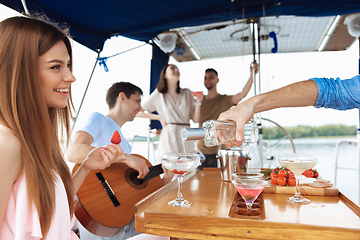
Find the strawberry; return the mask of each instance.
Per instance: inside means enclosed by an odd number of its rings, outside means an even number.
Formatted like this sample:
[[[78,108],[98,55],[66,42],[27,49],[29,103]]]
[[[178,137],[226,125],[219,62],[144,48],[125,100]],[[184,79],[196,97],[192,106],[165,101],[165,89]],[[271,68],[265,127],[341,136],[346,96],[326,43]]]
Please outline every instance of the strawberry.
[[[187,171],[178,170],[174,169],[172,172],[176,174],[183,174],[187,172]]]
[[[305,171],[301,174],[307,177],[308,178],[313,178],[314,176],[313,170],[311,169],[309,169]]]
[[[313,171],[313,178],[317,178],[319,175],[319,174],[316,169],[311,170]]]
[[[111,140],[111,143],[115,144],[119,144],[121,141],[121,137],[118,131],[116,129],[112,136],[110,142]]]

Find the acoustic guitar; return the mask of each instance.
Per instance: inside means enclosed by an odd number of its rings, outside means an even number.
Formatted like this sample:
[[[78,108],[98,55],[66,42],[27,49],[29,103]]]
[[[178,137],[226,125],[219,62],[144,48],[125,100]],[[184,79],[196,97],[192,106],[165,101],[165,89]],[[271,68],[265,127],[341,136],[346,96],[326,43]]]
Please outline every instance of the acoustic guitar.
[[[150,171],[143,179],[137,179],[138,172],[122,163],[114,163],[109,167],[103,170],[93,170],[87,176],[77,193],[78,201],[75,205],[75,214],[80,223],[89,231],[96,235],[104,237],[112,236],[119,232],[134,216],[134,207],[137,202],[164,185],[159,175],[163,172],[161,165],[152,166],[148,160],[141,156],[136,154],[131,154],[137,157],[144,159]],[[80,165],[76,165],[72,172],[74,174]]]

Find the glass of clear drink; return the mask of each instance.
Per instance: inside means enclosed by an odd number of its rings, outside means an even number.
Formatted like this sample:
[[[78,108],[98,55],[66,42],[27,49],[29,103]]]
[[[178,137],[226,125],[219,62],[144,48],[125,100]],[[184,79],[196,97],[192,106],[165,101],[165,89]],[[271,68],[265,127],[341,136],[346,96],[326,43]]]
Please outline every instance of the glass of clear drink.
[[[176,207],[189,207],[192,203],[184,199],[181,191],[182,187],[182,182],[184,175],[188,172],[193,170],[197,168],[200,163],[200,158],[198,154],[194,153],[166,153],[162,155],[161,161],[163,166],[177,175],[178,185],[178,190],[176,199],[172,200],[173,201],[168,202],[168,205]]]
[[[292,203],[296,203],[307,204],[311,202],[310,200],[303,197],[300,193],[300,186],[299,181],[301,176],[303,172],[314,167],[317,163],[317,159],[315,155],[311,154],[295,153],[285,153],[287,154],[282,154],[280,155],[278,160],[281,165],[286,168],[290,170],[294,173],[296,180],[295,195],[291,197],[287,198],[287,201]]]
[[[223,144],[240,144],[236,139],[236,123],[232,121],[208,120],[203,123],[202,128],[183,128],[181,131],[181,137],[183,141],[195,140],[199,140],[203,139],[204,143],[207,147],[211,147],[216,146]],[[244,138],[242,142],[244,144],[252,143],[257,142],[258,138],[258,131],[257,124],[255,120],[251,119],[245,124],[244,129]]]

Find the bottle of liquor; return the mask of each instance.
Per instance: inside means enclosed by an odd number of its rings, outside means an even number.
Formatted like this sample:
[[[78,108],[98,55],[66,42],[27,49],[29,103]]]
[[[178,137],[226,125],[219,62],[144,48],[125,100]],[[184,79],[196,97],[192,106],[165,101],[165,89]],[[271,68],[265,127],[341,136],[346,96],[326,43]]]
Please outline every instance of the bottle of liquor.
[[[203,139],[206,146],[209,147],[216,146],[222,144],[226,144],[238,142],[235,140],[236,136],[236,126],[235,122],[229,121],[209,120],[204,122],[202,128],[183,128],[181,132],[181,137],[183,141],[194,140],[199,140]],[[245,124],[244,129],[244,138],[242,142],[244,144],[256,142],[258,139],[258,132],[257,125],[255,120],[251,119]]]

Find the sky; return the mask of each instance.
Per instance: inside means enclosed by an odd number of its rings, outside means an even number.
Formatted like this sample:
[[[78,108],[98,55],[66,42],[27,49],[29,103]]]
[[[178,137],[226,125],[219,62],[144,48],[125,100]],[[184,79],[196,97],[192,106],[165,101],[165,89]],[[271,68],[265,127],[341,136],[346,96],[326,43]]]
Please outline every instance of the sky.
[[[78,110],[87,85],[91,75],[91,80],[79,114],[79,120],[86,117],[89,112],[96,111],[106,114],[108,110],[105,100],[106,90],[116,81],[128,81],[142,88],[144,94],[142,102],[146,101],[149,95],[151,47],[141,42],[121,37],[113,37],[105,42],[104,49],[99,56],[108,58],[106,62],[109,72],[97,64],[93,72],[97,54],[93,51],[73,41],[74,74],[76,81],[72,87],[73,99],[76,111]],[[295,82],[315,77],[329,77],[345,79],[350,78],[358,74],[359,70],[359,43],[355,42],[350,49],[345,51],[331,52],[272,54],[261,54],[261,60],[260,75],[262,92],[270,91]],[[203,91],[205,95],[207,91],[203,85],[204,71],[208,68],[215,68],[219,74],[218,92],[222,94],[235,94],[241,91],[249,76],[249,66],[253,56],[234,57],[196,61],[181,63],[171,58],[169,62],[177,65],[180,71],[180,86],[195,91]],[[318,126],[328,124],[335,124],[358,125],[359,119],[359,110],[340,111],[328,109],[316,109],[312,107],[304,107],[302,108],[287,108],[277,109],[262,113],[262,117],[270,119],[284,127],[288,126],[305,125]],[[149,120],[136,118],[133,122],[127,123],[123,127],[123,134],[128,137],[138,134],[147,134]],[[0,20],[19,14],[0,4]],[[252,88],[245,100],[254,95],[254,89]],[[263,122],[264,127],[275,126],[267,122]],[[134,50],[123,53],[123,52],[138,46],[142,46]],[[110,56],[122,52],[114,58]]]

